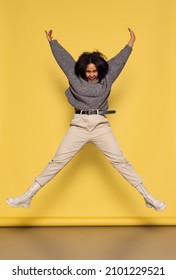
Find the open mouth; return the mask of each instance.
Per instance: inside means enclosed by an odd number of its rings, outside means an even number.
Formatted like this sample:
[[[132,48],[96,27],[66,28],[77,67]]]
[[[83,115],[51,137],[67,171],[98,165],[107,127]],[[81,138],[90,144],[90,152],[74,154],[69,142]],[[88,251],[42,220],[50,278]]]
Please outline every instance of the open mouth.
[[[96,81],[97,80],[96,77],[92,77],[94,78],[89,78],[89,81]]]

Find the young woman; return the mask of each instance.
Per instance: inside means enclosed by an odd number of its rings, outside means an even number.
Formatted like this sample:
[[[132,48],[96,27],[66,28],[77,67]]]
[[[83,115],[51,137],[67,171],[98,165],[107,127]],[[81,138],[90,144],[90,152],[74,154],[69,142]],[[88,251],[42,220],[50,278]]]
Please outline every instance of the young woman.
[[[138,192],[143,196],[147,207],[153,208],[158,211],[162,210],[166,207],[166,203],[160,201],[152,196],[143,185],[142,181],[131,165],[124,156],[117,142],[108,122],[105,115],[116,112],[113,110],[108,110],[108,99],[112,85],[121,72],[131,53],[133,45],[135,41],[135,33],[129,28],[130,39],[127,45],[114,57],[107,62],[104,56],[99,52],[83,53],[76,63],[73,58],[52,36],[52,30],[45,32],[54,56],[58,64],[65,74],[68,79],[69,87],[66,91],[66,95],[69,103],[74,107],[75,113],[70,125],[69,129],[52,160],[48,164],[41,174],[37,177],[31,187],[23,194],[14,198],[10,197],[6,201],[10,206],[15,207],[21,206],[25,208],[29,208],[32,197],[63,168],[80,149],[88,142],[92,142],[100,149],[110,162],[131,185],[135,187]]]

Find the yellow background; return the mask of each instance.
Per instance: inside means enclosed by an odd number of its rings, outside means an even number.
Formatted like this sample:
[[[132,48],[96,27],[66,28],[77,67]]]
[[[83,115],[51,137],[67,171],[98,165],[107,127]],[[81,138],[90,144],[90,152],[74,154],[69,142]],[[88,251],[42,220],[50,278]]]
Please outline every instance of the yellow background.
[[[86,1],[76,0],[72,1],[46,0],[1,0],[1,33],[0,56],[1,66],[0,70],[1,86],[0,112],[1,116],[0,130],[1,175],[0,202],[0,225],[127,225],[176,225],[176,194],[175,171],[176,151],[175,147],[176,139],[175,121],[176,109],[175,95],[176,35],[176,0],[92,0]],[[93,145],[89,144],[81,150],[61,172],[37,194],[28,210],[21,208],[15,209],[8,206],[4,200],[9,196],[15,196],[21,194],[32,184],[34,179],[51,159],[68,128],[73,114],[73,109],[68,103],[64,92],[68,85],[66,78],[57,65],[52,55],[43,30],[53,29],[54,37],[77,59],[82,52],[97,49],[104,53],[109,59],[122,49],[129,39],[128,26],[136,32],[136,41],[133,52],[125,68],[113,87],[109,101],[111,109],[116,109],[118,114],[107,117],[125,155],[143,179],[145,185],[154,196],[167,202],[168,206],[162,213],[146,208],[142,198],[133,187],[120,176],[104,157]]]

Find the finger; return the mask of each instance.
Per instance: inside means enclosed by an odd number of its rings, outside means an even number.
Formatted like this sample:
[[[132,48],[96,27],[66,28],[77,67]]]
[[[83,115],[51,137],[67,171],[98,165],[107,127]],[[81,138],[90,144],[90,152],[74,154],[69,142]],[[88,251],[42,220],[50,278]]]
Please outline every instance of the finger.
[[[127,29],[132,33],[134,33],[132,29],[130,28]]]

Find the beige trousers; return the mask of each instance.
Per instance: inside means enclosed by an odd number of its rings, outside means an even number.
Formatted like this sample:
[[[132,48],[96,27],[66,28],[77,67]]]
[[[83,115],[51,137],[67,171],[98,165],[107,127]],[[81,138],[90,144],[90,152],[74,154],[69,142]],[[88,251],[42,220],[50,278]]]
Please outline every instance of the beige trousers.
[[[105,116],[99,115],[89,115],[75,114],[68,131],[61,143],[55,155],[52,160],[48,164],[41,174],[35,179],[42,187],[53,178],[72,158],[86,143],[91,142],[97,146],[107,158],[114,168],[118,170],[120,173],[131,185],[136,186],[140,184],[142,180],[135,171],[130,163],[126,159],[123,154],[111,129],[108,121]]]

